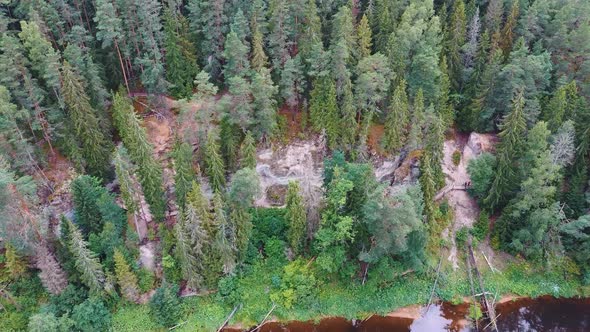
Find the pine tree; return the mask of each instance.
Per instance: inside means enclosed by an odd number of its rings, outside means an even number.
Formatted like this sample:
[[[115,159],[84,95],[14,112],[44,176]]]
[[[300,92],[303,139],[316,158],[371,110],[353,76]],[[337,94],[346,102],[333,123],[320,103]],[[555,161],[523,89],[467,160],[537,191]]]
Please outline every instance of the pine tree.
[[[365,13],[361,19],[357,27],[357,35],[359,52],[359,58],[363,58],[369,56],[371,53],[372,42],[371,29],[369,23],[368,18]]]
[[[128,214],[135,216],[139,209],[141,192],[138,188],[134,175],[136,170],[136,166],[132,164],[129,158],[127,150],[120,144],[116,149],[113,158],[113,163],[115,167],[115,172],[118,183],[121,196]]]
[[[177,142],[176,147],[173,154],[174,158],[175,179],[175,190],[177,203],[180,209],[184,209],[186,201],[186,196],[190,190],[195,176],[192,159],[193,149],[188,143],[184,142],[183,143]]]
[[[250,67],[248,59],[248,48],[238,36],[237,32],[231,30],[226,37],[224,50],[223,54],[225,61],[223,72],[225,78],[228,79],[235,77],[246,77]]]
[[[139,299],[139,295],[138,281],[136,275],[132,271],[123,254],[119,249],[115,249],[114,254],[115,268],[115,272],[116,278],[122,294],[127,301],[134,302]]]
[[[92,293],[99,294],[104,290],[102,289],[109,291],[112,286],[108,284],[105,274],[99,261],[95,253],[89,250],[87,242],[83,238],[82,234],[76,225],[74,225],[71,221],[67,220],[69,233],[68,235],[69,239],[68,248],[75,261],[75,266],[81,276],[81,281],[89,288]]]
[[[146,201],[149,205],[151,213],[156,221],[163,220],[166,207],[164,199],[164,192],[162,180],[162,169],[153,156],[153,149],[151,145],[148,141],[145,129],[141,125],[141,121],[135,113],[129,99],[119,92],[114,94],[113,99],[113,121],[132,160],[138,167],[139,178]]]
[[[390,101],[390,110],[386,118],[383,142],[384,149],[393,152],[399,150],[404,144],[408,127],[410,123],[410,117],[408,104],[408,100],[406,92],[406,82],[402,79],[395,89]]]
[[[207,138],[207,142],[205,148],[205,171],[209,179],[211,187],[214,191],[221,191],[225,185],[225,168],[219,152],[219,147],[215,138],[212,132],[210,132]]]
[[[89,98],[85,91],[84,85],[80,77],[67,62],[64,62],[62,68],[62,86],[63,98],[68,110],[69,117],[72,122],[83,156],[86,162],[87,168],[90,174],[103,177],[107,175],[110,150],[110,144],[107,136],[101,130],[96,112],[90,104]]]
[[[492,209],[496,209],[503,206],[505,202],[511,198],[515,189],[518,184],[517,171],[517,161],[522,149],[526,130],[526,124],[524,116],[524,97],[521,90],[515,97],[513,101],[513,109],[504,119],[499,136],[501,140],[497,150],[497,163],[494,178],[488,196],[484,199],[484,203]]]
[[[68,283],[67,276],[61,267],[54,254],[50,251],[45,243],[41,243],[36,248],[36,267],[40,270],[39,277],[45,289],[50,293],[54,295],[58,295],[67,287]]]
[[[246,17],[242,8],[238,8],[234,16],[233,15],[233,20],[230,25],[230,32],[234,30],[237,34],[238,38],[246,47],[246,48],[249,53],[250,49],[251,32],[249,23]]]
[[[262,138],[263,142],[272,135],[276,129],[277,125],[276,119],[277,103],[274,97],[278,91],[277,85],[273,85],[269,69],[265,68],[261,68],[258,72],[254,73],[252,77],[251,89],[252,93],[254,113],[253,117],[254,123],[252,127],[252,131],[257,138]]]
[[[250,168],[255,169],[257,161],[256,160],[256,147],[254,139],[251,133],[248,131],[242,143],[240,153],[241,157],[240,164],[241,168]]]
[[[286,213],[285,217],[288,225],[287,238],[292,249],[295,255],[300,254],[305,239],[307,224],[306,209],[303,203],[303,200],[300,194],[300,190],[298,182],[292,181],[288,184],[288,189],[285,201],[286,203]]]

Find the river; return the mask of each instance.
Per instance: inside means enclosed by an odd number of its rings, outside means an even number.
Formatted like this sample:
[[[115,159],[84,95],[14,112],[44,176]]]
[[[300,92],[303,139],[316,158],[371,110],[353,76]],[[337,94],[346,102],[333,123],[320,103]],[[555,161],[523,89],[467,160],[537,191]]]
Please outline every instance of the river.
[[[469,308],[468,304],[453,305],[449,303],[433,304],[423,316],[414,320],[410,318],[374,316],[362,322],[352,322],[342,318],[327,318],[316,324],[308,322],[290,322],[285,324],[275,322],[267,323],[260,328],[259,332],[403,332],[436,332],[440,331],[465,332],[476,331],[467,318]],[[521,299],[506,302],[496,305],[496,311],[498,318],[498,330],[504,332],[540,332],[544,331],[559,332],[566,332],[573,331],[577,332],[590,331],[590,299],[559,299],[546,296],[534,299]],[[233,332],[238,330],[225,329]]]

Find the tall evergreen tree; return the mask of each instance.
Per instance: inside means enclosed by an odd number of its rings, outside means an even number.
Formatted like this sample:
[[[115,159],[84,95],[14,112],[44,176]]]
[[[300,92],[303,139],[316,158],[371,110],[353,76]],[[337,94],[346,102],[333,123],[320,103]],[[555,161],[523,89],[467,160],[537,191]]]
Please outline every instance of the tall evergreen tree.
[[[466,32],[466,22],[465,5],[463,1],[459,0],[454,3],[453,13],[452,13],[447,33],[446,48],[446,52],[449,62],[448,62],[452,85],[455,91],[459,90],[461,83],[462,71],[463,73],[462,60],[460,51],[465,42]]]
[[[78,141],[89,172],[94,175],[101,176],[106,176],[108,172],[108,163],[111,146],[107,135],[101,131],[95,109],[91,106],[89,98],[85,91],[84,85],[80,77],[66,61],[62,65],[61,78],[63,97],[68,110],[69,117],[73,125],[76,137]]]
[[[310,117],[313,128],[317,131],[325,130],[328,140],[330,148],[335,148],[337,143],[338,135],[338,110],[336,100],[336,92],[334,82],[327,76],[322,76],[315,80],[313,91],[311,92],[310,109]]]
[[[248,131],[246,134],[241,146],[240,153],[241,157],[240,164],[241,168],[248,168],[255,169],[257,161],[256,160],[256,147],[254,139],[251,133]]]
[[[216,192],[213,197],[212,203],[213,211],[213,224],[217,226],[217,230],[214,244],[215,250],[219,253],[219,257],[222,264],[222,269],[225,274],[230,274],[234,271],[236,263],[236,229],[234,224],[227,218],[224,203],[220,192]]]
[[[120,134],[123,143],[129,152],[129,155],[138,168],[139,179],[143,190],[144,195],[154,219],[159,221],[163,220],[166,207],[166,203],[164,199],[164,192],[162,180],[162,169],[153,155],[153,149],[151,145],[148,141],[145,129],[141,125],[141,121],[135,113],[132,105],[127,97],[118,92],[113,95],[113,121]]]
[[[518,184],[517,171],[517,161],[521,153],[523,146],[524,138],[526,131],[526,124],[524,114],[524,98],[522,90],[516,96],[513,101],[513,109],[504,119],[499,136],[501,140],[497,150],[497,163],[493,182],[489,191],[488,196],[484,199],[484,203],[492,209],[496,209],[503,206],[507,200],[513,197],[515,188]]]
[[[107,279],[100,263],[95,253],[89,250],[88,246],[77,226],[72,223],[71,221],[67,220],[69,232],[69,238],[68,249],[74,259],[76,268],[81,276],[81,281],[89,288],[92,293],[99,294],[104,290],[108,292],[112,291],[112,286]]]
[[[420,149],[422,145],[424,131],[425,121],[425,110],[423,94],[421,88],[417,94],[414,100],[412,111],[412,115],[411,126],[409,132],[408,139],[408,143],[410,150]]]
[[[192,94],[193,80],[198,72],[197,60],[194,54],[195,49],[189,36],[187,19],[179,13],[173,13],[168,7],[164,12],[164,45],[166,52],[165,56],[166,68],[166,80],[171,83],[170,91],[172,95],[178,98],[188,97]]]
[[[289,108],[293,109],[300,105],[302,101],[302,94],[306,88],[306,83],[304,79],[303,70],[300,56],[298,55],[293,58],[287,57],[280,78],[280,82],[279,84],[281,97]]]
[[[186,196],[192,187],[192,183],[195,177],[195,173],[193,167],[192,157],[193,151],[192,147],[186,142],[181,143],[177,141],[176,147],[173,154],[174,158],[175,179],[175,184],[176,202],[181,209],[184,209],[186,201]]]
[[[291,248],[296,255],[300,253],[304,243],[307,226],[306,209],[303,203],[303,200],[300,194],[300,190],[298,182],[290,181],[288,187],[288,189],[285,201],[286,203],[286,217],[288,226],[287,237]]]
[[[190,26],[193,31],[199,34],[201,45],[200,49],[204,59],[205,69],[211,76],[215,80],[219,79],[222,68],[222,62],[223,46],[225,42],[225,38],[228,28],[228,19],[226,15],[226,9],[227,5],[225,0],[190,0],[187,6],[189,13]]]
[[[264,43],[263,36],[259,29],[257,24],[253,33],[252,40],[252,46],[251,65],[252,69],[259,72],[263,68],[265,68],[268,64],[268,58],[264,50]]]
[[[406,82],[402,79],[395,89],[395,90],[391,98],[389,107],[390,109],[386,119],[383,141],[383,147],[387,150],[393,152],[399,150],[404,144],[408,127],[410,123],[410,116],[406,91]]]
[[[91,233],[99,233],[102,229],[104,222],[101,215],[99,205],[98,205],[102,195],[106,194],[105,189],[101,186],[99,178],[84,175],[77,178],[72,182],[71,187],[75,211],[76,222],[83,233],[87,235]]]
[[[358,44],[359,52],[358,50],[359,58],[363,58],[369,56],[371,53],[372,44],[372,40],[371,27],[370,27],[368,18],[365,13],[361,19],[357,27],[357,36]]]
[[[226,36],[223,54],[225,61],[223,72],[225,78],[228,79],[238,76],[245,77],[250,67],[250,63],[248,57],[248,48],[244,43],[243,39],[240,39],[237,32],[232,29]]]
[[[225,168],[219,152],[219,145],[218,145],[215,137],[211,131],[207,138],[207,142],[205,148],[205,172],[209,178],[210,184],[213,191],[221,191],[225,185]]]
[[[123,254],[119,249],[115,249],[114,254],[115,268],[115,272],[116,278],[122,294],[126,300],[133,302],[137,301],[139,298],[139,290],[137,278],[135,274],[132,271]]]
[[[43,285],[48,292],[54,295],[59,295],[68,285],[67,275],[60,265],[54,254],[49,249],[46,243],[41,243],[36,248],[36,267],[40,270],[39,277]]]
[[[509,15],[507,17],[501,32],[502,38],[500,42],[500,46],[503,50],[506,57],[507,57],[512,49],[517,26],[518,22],[519,10],[519,1],[513,0]]]
[[[276,115],[277,109],[277,103],[275,99],[278,89],[276,85],[273,85],[269,69],[265,68],[261,68],[258,72],[254,73],[252,77],[251,89],[252,93],[254,113],[253,116],[254,123],[251,130],[255,135],[255,136],[263,139],[263,142],[270,137],[275,132],[277,125]]]

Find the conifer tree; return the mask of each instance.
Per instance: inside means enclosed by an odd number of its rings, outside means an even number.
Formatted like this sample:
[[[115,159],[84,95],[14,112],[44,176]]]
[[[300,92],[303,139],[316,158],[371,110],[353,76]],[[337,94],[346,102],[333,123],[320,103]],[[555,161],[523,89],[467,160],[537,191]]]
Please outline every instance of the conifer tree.
[[[68,248],[74,259],[76,268],[81,276],[81,281],[89,288],[92,293],[99,294],[104,290],[102,289],[109,291],[112,287],[107,280],[101,265],[95,253],[88,249],[88,244],[83,238],[82,234],[76,225],[74,225],[71,221],[67,220],[69,233],[68,235],[69,239]]]
[[[251,65],[252,69],[258,72],[263,68],[265,68],[268,64],[268,58],[264,50],[264,43],[263,36],[259,29],[257,24],[253,33],[252,40],[252,46]]]
[[[356,142],[356,138],[358,125],[357,120],[357,112],[354,103],[354,99],[352,91],[352,84],[349,82],[344,88],[343,97],[340,106],[340,119],[338,127],[339,129],[339,138],[341,146],[347,151],[350,151]]]
[[[375,37],[375,50],[383,53],[386,51],[391,32],[392,32],[395,25],[395,18],[392,18],[390,10],[389,1],[385,0],[375,0],[374,8],[372,11],[372,16],[369,21],[373,24],[372,30]]]
[[[492,209],[496,209],[503,206],[505,202],[511,198],[515,189],[518,184],[517,171],[517,161],[521,153],[522,148],[526,131],[526,124],[524,114],[524,98],[523,93],[521,90],[515,97],[513,101],[513,110],[504,118],[499,136],[501,140],[497,150],[497,163],[494,178],[489,191],[488,196],[484,199],[484,203]]]
[[[429,114],[427,133],[425,139],[425,144],[424,153],[429,154],[429,159],[432,164],[431,168],[437,190],[443,187],[445,183],[445,177],[442,168],[444,153],[443,151],[445,127],[442,116],[433,112]]]
[[[245,209],[241,207],[233,207],[229,216],[231,223],[235,226],[236,246],[237,256],[239,261],[243,261],[245,257],[253,227],[252,222],[252,218],[249,212]]]
[[[256,147],[254,139],[250,131],[248,131],[242,143],[240,152],[241,156],[240,164],[241,168],[247,168],[256,169]]]
[[[141,121],[135,113],[129,99],[119,92],[114,94],[113,99],[113,119],[115,126],[118,130],[124,144],[127,149],[132,160],[138,167],[139,178],[143,191],[146,200],[149,205],[151,213],[156,220],[163,220],[166,207],[164,199],[164,191],[162,181],[162,169],[153,156],[153,149],[151,145],[148,141],[145,129],[141,125]]]
[[[83,156],[86,162],[87,168],[90,174],[98,176],[106,176],[108,172],[108,164],[110,151],[110,144],[108,138],[101,130],[96,112],[91,105],[88,96],[85,91],[84,85],[80,77],[67,62],[64,62],[62,68],[62,74],[61,78],[63,98],[68,110],[69,117],[73,125],[76,137],[80,145]]]
[[[187,282],[187,285],[192,288],[197,289],[202,283],[202,277],[200,274],[200,269],[201,265],[198,260],[197,256],[199,253],[194,250],[193,245],[185,219],[186,218],[183,214],[180,221],[174,226],[176,242],[175,255],[180,265],[182,276]],[[185,213],[189,213],[188,209]]]
[[[225,114],[222,118],[219,124],[219,132],[220,150],[226,170],[226,171],[230,172],[234,171],[238,165],[238,158],[239,140],[240,128],[236,124],[232,123],[229,116]]]
[[[167,8],[164,12],[164,45],[166,52],[165,56],[166,68],[166,80],[171,83],[170,91],[172,95],[178,98],[188,97],[192,94],[193,80],[198,72],[197,58],[194,55],[195,49],[189,37],[188,28],[188,23],[185,17],[178,13],[173,14],[171,10]]]
[[[136,168],[129,159],[127,150],[120,144],[116,149],[113,158],[113,162],[115,169],[116,178],[119,184],[119,188],[121,196],[128,214],[133,215],[135,219],[137,211],[138,213],[140,203],[141,191],[136,183],[137,182],[134,176]]]
[[[313,128],[317,131],[325,130],[329,143],[330,148],[335,148],[337,143],[338,135],[338,112],[336,100],[336,92],[334,82],[327,76],[322,76],[315,80],[314,88],[311,93],[310,108],[310,116]]]
[[[213,211],[213,224],[216,225],[217,229],[214,246],[215,250],[219,253],[220,262],[222,263],[222,269],[225,274],[230,274],[234,271],[236,263],[236,232],[235,227],[226,216],[226,213],[221,193],[216,192],[213,197],[212,203]]]
[[[226,34],[228,30],[228,21],[225,0],[189,0],[187,6],[189,13],[189,18],[192,31],[199,33],[201,45],[200,46],[201,53],[206,64],[205,69],[211,76],[214,80],[218,79],[221,73],[221,69],[223,49]]]
[[[122,294],[127,301],[134,302],[139,299],[139,292],[137,277],[132,271],[123,254],[119,249],[114,249],[115,272],[116,278]]]
[[[71,187],[75,211],[76,222],[83,234],[87,236],[91,233],[99,233],[102,229],[104,221],[103,221],[98,204],[98,202],[102,195],[106,193],[105,189],[102,187],[99,179],[91,176],[84,175],[78,177],[72,182]]]
[[[228,79],[239,76],[240,77],[245,77],[250,67],[250,64],[248,58],[248,48],[238,36],[237,32],[231,30],[228,34],[225,40],[225,45],[223,54],[225,61],[223,72],[225,78]]]
[[[195,175],[193,168],[192,155],[193,151],[191,146],[185,142],[181,143],[177,142],[173,157],[174,155],[175,184],[176,201],[180,209],[184,209],[187,195],[191,188]]]
[[[298,55],[293,58],[288,57],[286,61],[283,69],[281,72],[279,87],[281,96],[289,108],[293,109],[301,103],[302,93],[305,91],[306,85],[304,78],[301,60],[300,56]]]
[[[423,132],[425,121],[425,111],[423,94],[421,88],[415,97],[413,106],[412,111],[412,116],[411,127],[409,133],[408,139],[408,143],[410,150],[418,149],[422,146]]]
[[[288,226],[287,237],[289,244],[295,255],[299,254],[304,244],[307,222],[306,213],[306,209],[303,203],[303,200],[300,194],[300,190],[298,182],[292,181],[288,184],[288,189],[285,201],[286,203],[286,218]]]
[[[422,190],[424,201],[424,211],[426,218],[430,223],[434,223],[435,206],[434,197],[436,193],[436,180],[432,168],[433,163],[428,152],[422,155],[420,166],[421,173],[419,179]]]
[[[48,248],[44,242],[36,246],[36,267],[40,270],[39,277],[45,289],[50,293],[54,295],[58,295],[67,287],[68,283],[67,276],[54,255]]]
[[[368,17],[364,13],[357,27],[357,33],[359,53],[359,58],[363,58],[368,56],[371,54],[372,40],[371,29],[369,24]]]
[[[502,36],[500,42],[500,46],[504,52],[505,57],[509,57],[508,56],[512,49],[515,36],[515,29],[517,28],[519,12],[519,1],[513,0],[511,9],[509,14],[507,17],[501,32]]]
[[[449,73],[451,78],[452,85],[455,91],[459,91],[461,83],[462,71],[463,73],[462,60],[460,51],[465,42],[466,32],[466,21],[465,6],[464,1],[460,0],[454,2],[454,6],[447,34],[446,47],[448,58]]]
[[[439,88],[439,97],[436,103],[436,107],[437,113],[441,116],[444,126],[447,127],[451,125],[454,119],[453,108],[450,101],[451,85],[448,68],[447,64],[446,57],[443,56],[440,63],[440,70],[441,74]]]
[[[251,89],[252,93],[254,113],[253,118],[254,124],[251,129],[257,138],[259,137],[265,140],[273,134],[277,126],[276,118],[277,104],[274,97],[278,91],[277,85],[273,85],[269,69],[265,68],[261,68],[258,72],[254,73],[252,77]]]
[[[225,185],[225,168],[219,152],[219,146],[212,132],[210,132],[207,138],[207,142],[205,148],[205,171],[209,179],[211,187],[214,191],[221,191]]]
[[[227,114],[230,124],[238,126],[244,132],[253,123],[253,115],[252,92],[250,82],[241,76],[233,76],[228,79],[229,91],[231,98],[230,104],[227,111]]]
[[[303,31],[298,43],[299,52],[307,65],[311,56],[313,47],[319,43],[321,44],[322,33],[321,30],[321,20],[318,14],[318,9],[315,0],[307,0],[304,13],[304,18]]]
[[[237,32],[238,39],[243,43],[249,53],[250,49],[251,32],[249,23],[246,17],[242,8],[238,8],[234,15],[233,14],[233,19],[230,25],[230,32],[233,31]]]
[[[402,79],[395,89],[395,90],[391,98],[389,106],[390,110],[386,118],[383,142],[384,149],[393,152],[399,150],[404,144],[408,127],[410,123],[410,116],[406,91],[406,82]]]
[[[277,74],[285,66],[286,68],[286,62],[290,59],[290,55],[289,51],[293,41],[289,38],[293,35],[294,24],[289,24],[289,2],[286,0],[270,0],[268,4],[267,16],[268,18],[268,26],[269,32],[267,36],[270,57],[272,60],[272,65],[273,69]]]
[[[16,280],[23,276],[27,271],[27,263],[24,257],[21,257],[14,247],[9,243],[6,247],[5,257],[6,259],[6,267],[12,280]]]

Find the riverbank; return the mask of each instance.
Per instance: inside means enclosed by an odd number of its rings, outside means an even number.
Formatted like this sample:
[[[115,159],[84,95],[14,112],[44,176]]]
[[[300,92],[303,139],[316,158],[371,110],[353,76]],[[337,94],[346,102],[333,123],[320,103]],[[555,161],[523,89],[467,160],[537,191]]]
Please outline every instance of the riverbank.
[[[304,303],[297,303],[291,308],[277,307],[270,316],[274,320],[283,322],[294,321],[308,321],[317,322],[324,318],[341,317],[347,320],[362,320],[372,315],[385,316],[397,316],[401,318],[415,319],[419,312],[419,306],[427,304],[434,278],[434,275],[411,273],[402,276],[394,271],[380,271],[376,269],[373,276],[365,284],[337,282],[324,282],[319,284],[312,299]],[[200,297],[196,296],[183,299],[183,312],[182,325],[174,331],[216,331],[234,307],[234,303],[241,303],[242,307],[230,322],[230,326],[239,329],[257,325],[272,307],[273,280],[283,268],[261,260],[241,276],[232,281],[234,284],[232,292],[223,296],[218,293]],[[579,278],[571,274],[564,274],[564,269],[555,268],[551,272],[543,271],[524,262],[512,262],[501,272],[482,271],[487,290],[500,298],[500,303],[523,297],[535,298],[544,295],[559,297],[590,297],[590,288],[580,284]],[[144,305],[129,305],[118,309],[113,316],[114,331],[154,331],[163,330],[150,317],[148,307]],[[454,304],[462,303],[470,294],[468,277],[462,273],[463,269],[454,270],[450,268],[442,270],[436,294],[438,299]]]

